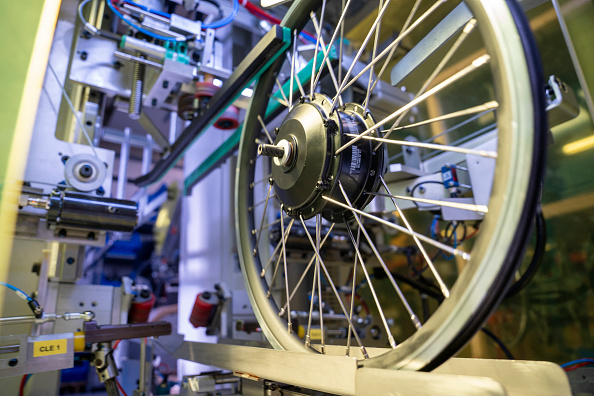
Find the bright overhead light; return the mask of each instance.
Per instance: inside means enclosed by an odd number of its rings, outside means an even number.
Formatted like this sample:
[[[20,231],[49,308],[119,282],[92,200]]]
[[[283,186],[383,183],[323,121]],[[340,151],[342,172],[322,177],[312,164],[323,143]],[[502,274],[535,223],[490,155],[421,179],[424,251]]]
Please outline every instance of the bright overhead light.
[[[587,137],[567,144],[562,147],[562,152],[566,155],[571,155],[575,154],[594,148],[594,135]]]
[[[261,0],[261,3],[262,7],[267,8],[271,7],[284,3],[291,1],[289,0]]]

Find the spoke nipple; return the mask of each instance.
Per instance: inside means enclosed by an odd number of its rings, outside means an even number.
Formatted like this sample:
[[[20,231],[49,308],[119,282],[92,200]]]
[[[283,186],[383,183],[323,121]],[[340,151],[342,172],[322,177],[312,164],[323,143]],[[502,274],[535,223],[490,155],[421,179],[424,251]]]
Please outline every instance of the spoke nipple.
[[[260,274],[260,277],[263,278],[264,278],[265,274],[265,270],[263,269]]]
[[[257,254],[257,250],[255,247],[253,250],[253,256],[256,256]]]
[[[266,295],[267,299],[270,299],[271,295],[271,293],[269,290]]]
[[[283,308],[278,312],[278,316],[281,317],[284,315],[285,309]]]
[[[274,181],[274,180],[271,176],[268,181],[270,185],[273,185]]]

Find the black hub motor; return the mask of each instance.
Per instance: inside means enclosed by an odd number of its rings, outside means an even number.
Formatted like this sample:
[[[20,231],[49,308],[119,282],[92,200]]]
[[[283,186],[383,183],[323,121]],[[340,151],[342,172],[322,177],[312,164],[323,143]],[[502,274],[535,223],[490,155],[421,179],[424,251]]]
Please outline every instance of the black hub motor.
[[[375,193],[380,185],[380,181],[387,169],[387,150],[385,145],[376,150],[377,142],[365,139],[361,139],[336,155],[338,149],[353,139],[353,135],[358,135],[372,128],[375,123],[372,117],[362,106],[350,103],[332,111],[332,101],[327,97],[317,93],[313,99],[303,98],[288,114],[278,131],[274,145],[259,145],[258,154],[273,157],[272,176],[276,194],[287,214],[297,219],[301,216],[306,220],[320,213],[327,220],[334,222],[352,218],[352,213],[340,206],[333,204],[321,196],[325,196],[346,204],[338,183],[341,183],[354,209],[362,209],[374,198],[370,193]],[[368,136],[379,137],[379,130],[373,130]]]

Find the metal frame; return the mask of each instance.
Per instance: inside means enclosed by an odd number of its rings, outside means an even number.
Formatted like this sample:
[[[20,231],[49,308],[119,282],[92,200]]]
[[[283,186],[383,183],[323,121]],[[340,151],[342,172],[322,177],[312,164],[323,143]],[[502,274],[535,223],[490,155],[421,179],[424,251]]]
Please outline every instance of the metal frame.
[[[232,371],[237,375],[255,379],[265,379],[334,394],[358,396],[385,396],[397,394],[401,396],[439,395],[491,395],[554,396],[572,395],[567,377],[564,372],[558,365],[547,362],[494,360],[486,359],[451,359],[432,372],[420,372],[404,370],[391,370],[359,367],[356,357],[348,358],[338,356],[292,352],[242,346],[191,342],[186,342],[174,353],[177,358],[201,363]]]

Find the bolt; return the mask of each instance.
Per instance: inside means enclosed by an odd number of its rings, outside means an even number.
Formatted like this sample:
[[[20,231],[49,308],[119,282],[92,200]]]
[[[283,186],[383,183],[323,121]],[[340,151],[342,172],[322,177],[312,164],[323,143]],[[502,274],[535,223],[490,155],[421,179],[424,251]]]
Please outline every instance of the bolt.
[[[69,157],[70,156],[63,156],[62,155],[61,160],[64,164],[68,161]]]
[[[88,57],[88,53],[86,51],[82,51],[80,55],[80,59],[84,61],[86,61]]]
[[[66,237],[67,235],[67,231],[64,229],[60,229],[58,233],[58,236],[62,238]]]
[[[153,100],[152,98],[151,105],[154,107],[158,106],[157,105],[157,100],[155,97]]]
[[[71,265],[75,263],[75,259],[72,257],[68,257],[66,261],[67,264]]]
[[[135,62],[133,70],[133,77],[131,91],[129,103],[129,117],[136,120],[140,118],[142,103],[143,86],[145,74],[145,65],[141,63]],[[140,58],[145,58],[141,53],[137,52],[136,56]]]
[[[8,362],[9,367],[10,366],[11,367],[15,367],[18,363],[18,359],[14,358],[12,359]]]
[[[370,172],[370,176],[374,176],[375,174],[375,170],[371,170]]]
[[[93,174],[93,169],[91,165],[87,164],[84,164],[79,170],[79,175],[84,178],[90,178]]]
[[[105,194],[105,189],[104,191],[103,187],[99,187],[96,191],[96,194],[101,196]]]
[[[94,361],[96,367],[101,367],[103,363],[104,362],[100,359],[96,359],[95,362]]]
[[[95,233],[93,232],[89,232],[87,236],[87,239],[90,240],[94,240],[95,238]]]
[[[162,85],[164,89],[167,89],[168,87],[168,81],[166,80],[167,81],[163,81]]]
[[[419,191],[422,195],[423,194],[426,192],[426,189],[423,187],[419,187]]]

